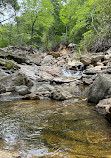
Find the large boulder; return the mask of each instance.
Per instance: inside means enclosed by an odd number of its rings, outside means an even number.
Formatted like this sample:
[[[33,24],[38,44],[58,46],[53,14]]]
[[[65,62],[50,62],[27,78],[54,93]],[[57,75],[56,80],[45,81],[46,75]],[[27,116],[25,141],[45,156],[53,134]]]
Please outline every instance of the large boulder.
[[[15,72],[15,73],[8,75],[6,75],[0,78],[0,84],[4,85],[6,89],[6,91],[14,91],[16,86],[26,85],[27,86],[30,88],[32,87],[32,82],[23,74],[19,72]]]
[[[20,63],[18,64],[25,63],[26,62],[26,58],[22,56],[18,56],[20,55],[13,53],[15,52],[11,53],[13,52],[8,52],[3,49],[0,49],[0,58],[9,59],[9,60],[13,60],[18,63]]]
[[[0,70],[0,80],[3,78],[6,78],[10,75],[6,73],[2,70]],[[0,94],[6,92],[6,86],[2,83],[0,82]]]
[[[104,57],[103,53],[93,54],[95,53],[91,54],[83,55],[80,59],[81,62],[86,66],[87,66],[91,64],[96,65],[98,61],[104,61]]]
[[[111,75],[104,74],[102,75],[98,75],[90,88],[88,95],[88,101],[90,102],[97,103],[101,100],[105,98],[111,97]]]

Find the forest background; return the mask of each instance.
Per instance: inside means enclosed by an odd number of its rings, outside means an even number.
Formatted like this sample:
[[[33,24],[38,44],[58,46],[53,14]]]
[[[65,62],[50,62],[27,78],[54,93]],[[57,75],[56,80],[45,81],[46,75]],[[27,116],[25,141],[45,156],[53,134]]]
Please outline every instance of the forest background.
[[[26,46],[30,46],[30,48],[36,48],[42,51],[49,51],[54,50],[61,44],[59,43],[65,44],[74,43],[78,45],[78,49],[86,49],[89,51],[96,51],[99,49],[107,49],[107,47],[111,46],[111,1],[109,0],[24,0],[20,3],[16,0],[0,0],[0,47],[5,47],[10,45],[19,47]],[[4,18],[4,13],[6,9],[11,10],[9,18]]]

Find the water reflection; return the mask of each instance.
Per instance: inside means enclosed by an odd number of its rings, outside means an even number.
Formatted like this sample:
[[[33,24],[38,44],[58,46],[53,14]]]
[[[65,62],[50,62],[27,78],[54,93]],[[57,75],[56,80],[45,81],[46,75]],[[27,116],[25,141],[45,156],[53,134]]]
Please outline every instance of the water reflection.
[[[1,103],[0,108],[0,148],[3,150],[7,149],[8,150],[20,151],[22,153],[26,153],[38,155],[44,155],[49,154],[53,157],[54,154],[57,157],[78,157],[82,158],[86,157],[88,158],[93,157],[98,158],[107,155],[111,154],[110,150],[111,148],[111,128],[106,120],[102,116],[98,115],[93,106],[89,105],[84,101],[79,98],[74,98],[76,99],[62,102],[53,101],[49,100],[41,101],[29,101],[19,102]]]

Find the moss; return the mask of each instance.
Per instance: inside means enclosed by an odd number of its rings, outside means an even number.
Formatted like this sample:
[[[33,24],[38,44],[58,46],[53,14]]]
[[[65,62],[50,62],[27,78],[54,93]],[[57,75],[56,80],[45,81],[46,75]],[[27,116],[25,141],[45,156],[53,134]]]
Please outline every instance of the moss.
[[[13,69],[14,65],[14,63],[10,62],[6,62],[6,65],[5,65],[7,69]]]
[[[7,68],[5,69],[13,69],[15,64],[11,61],[3,59],[0,59],[0,66],[3,66]]]

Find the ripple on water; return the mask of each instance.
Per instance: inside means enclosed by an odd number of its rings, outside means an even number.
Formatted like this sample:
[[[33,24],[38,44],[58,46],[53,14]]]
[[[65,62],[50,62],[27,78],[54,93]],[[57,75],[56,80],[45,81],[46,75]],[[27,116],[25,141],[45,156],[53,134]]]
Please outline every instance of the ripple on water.
[[[61,102],[48,100],[40,101],[20,101],[16,102],[2,103],[0,107],[0,148],[3,152],[3,150],[8,150],[9,152],[14,151],[24,154],[23,158],[25,158],[26,154],[40,156],[51,157],[60,158],[58,157],[75,158],[88,158],[92,157],[97,158],[102,158],[105,154],[110,156],[111,152],[111,127],[106,120],[95,111],[95,107],[88,105],[85,101],[80,98],[76,98],[68,101]]]

